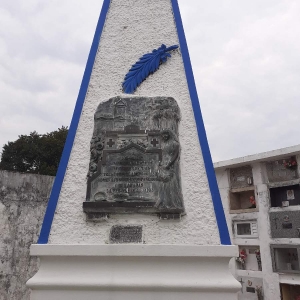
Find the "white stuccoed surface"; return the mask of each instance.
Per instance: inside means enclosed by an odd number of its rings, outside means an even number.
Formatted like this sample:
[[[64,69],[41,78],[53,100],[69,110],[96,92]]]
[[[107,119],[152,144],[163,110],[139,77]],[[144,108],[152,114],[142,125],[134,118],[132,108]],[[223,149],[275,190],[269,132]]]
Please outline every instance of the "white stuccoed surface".
[[[117,224],[123,225],[134,224],[143,225],[143,239],[146,244],[177,244],[220,245],[220,240],[211,197],[200,147],[180,49],[172,52],[172,56],[165,64],[161,65],[159,70],[145,80],[138,88],[133,96],[170,96],[176,100],[181,110],[182,119],[180,123],[179,132],[181,147],[181,158],[180,162],[182,187],[186,214],[181,221],[160,221],[157,216],[137,215],[113,215],[106,221],[99,223],[87,223],[82,208],[82,203],[85,199],[86,193],[86,178],[90,156],[89,148],[94,126],[93,115],[99,103],[105,101],[114,96],[126,96],[122,92],[121,86],[125,75],[133,64],[144,54],[156,49],[163,43],[169,46],[179,43],[170,0],[148,1],[146,6],[145,1],[129,0],[112,0],[102,35],[81,117],[59,199],[49,239],[49,244],[103,244],[108,243],[110,228]]]

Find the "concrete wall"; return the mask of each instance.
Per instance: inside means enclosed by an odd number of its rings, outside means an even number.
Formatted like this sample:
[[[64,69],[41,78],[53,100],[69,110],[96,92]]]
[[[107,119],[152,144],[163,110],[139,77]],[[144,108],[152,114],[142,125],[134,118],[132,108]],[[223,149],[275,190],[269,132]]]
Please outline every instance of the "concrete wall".
[[[34,275],[37,270],[38,264],[37,257],[29,257],[29,248],[32,243],[36,243],[44,215],[45,210],[53,183],[54,177],[32,174],[26,174],[4,171],[0,170],[0,175],[0,270],[0,300],[24,300],[29,299],[29,291],[25,285],[26,281]]]

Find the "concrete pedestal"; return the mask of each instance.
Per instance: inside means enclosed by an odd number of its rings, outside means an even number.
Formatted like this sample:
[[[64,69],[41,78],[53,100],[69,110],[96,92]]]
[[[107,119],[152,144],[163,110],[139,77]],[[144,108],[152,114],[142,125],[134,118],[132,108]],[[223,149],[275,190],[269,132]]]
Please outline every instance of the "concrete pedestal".
[[[31,249],[31,255],[41,257],[41,266],[38,272],[27,284],[32,290],[31,300],[80,300],[84,299],[91,300],[124,300],[128,299],[133,300],[178,300],[211,300],[232,300],[237,299],[237,295],[240,285],[229,272],[228,265],[230,258],[239,254],[236,246],[201,246],[179,245],[126,245],[33,245]]]

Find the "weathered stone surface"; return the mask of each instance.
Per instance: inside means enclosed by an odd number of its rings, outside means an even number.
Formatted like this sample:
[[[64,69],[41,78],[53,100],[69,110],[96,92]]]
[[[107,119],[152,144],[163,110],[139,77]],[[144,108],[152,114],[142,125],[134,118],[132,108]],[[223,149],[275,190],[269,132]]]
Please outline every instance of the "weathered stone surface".
[[[178,137],[178,126],[180,119],[179,107],[174,99],[169,97],[114,97],[99,105],[94,116],[95,126],[90,148],[91,156],[88,177],[87,200],[84,204],[85,212],[114,213],[173,213],[177,215],[184,211],[181,188],[179,162],[180,156],[180,145]]]
[[[274,238],[299,238],[300,236],[300,211],[286,211],[284,212],[270,212],[271,237]]]
[[[253,185],[253,181],[252,168],[251,166],[243,166],[241,167],[235,168],[231,168],[230,171],[230,182],[231,188],[239,188],[248,187],[249,185]],[[248,183],[248,182],[250,178],[251,184]]]
[[[38,236],[54,178],[50,176],[46,176],[31,174],[24,174],[5,171],[0,171],[0,273],[0,300],[25,300],[29,299],[29,291],[25,285],[26,281],[34,275],[38,268],[38,263],[37,258],[29,256],[29,249],[31,244],[37,242]]]
[[[271,183],[275,182],[279,182],[297,179],[299,177],[296,166],[291,168],[286,167],[285,164],[292,158],[285,158],[287,159],[282,159],[274,161],[268,162],[266,162],[266,168],[267,172],[268,180]]]

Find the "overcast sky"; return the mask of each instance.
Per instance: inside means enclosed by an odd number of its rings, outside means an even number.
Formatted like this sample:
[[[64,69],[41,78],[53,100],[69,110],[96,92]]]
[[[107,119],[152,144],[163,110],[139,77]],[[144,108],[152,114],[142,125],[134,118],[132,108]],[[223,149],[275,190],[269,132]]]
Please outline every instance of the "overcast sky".
[[[186,34],[201,106],[213,160],[217,161],[300,144],[299,120],[300,108],[300,0],[212,0],[208,1],[192,0],[179,0],[180,7]],[[55,130],[63,125],[68,126],[70,122],[102,3],[102,0],[1,0],[0,8],[0,148],[9,141],[14,141],[20,134],[27,134],[35,130],[42,134]]]

